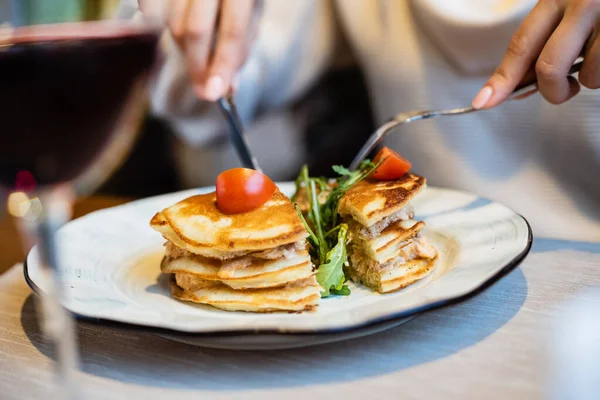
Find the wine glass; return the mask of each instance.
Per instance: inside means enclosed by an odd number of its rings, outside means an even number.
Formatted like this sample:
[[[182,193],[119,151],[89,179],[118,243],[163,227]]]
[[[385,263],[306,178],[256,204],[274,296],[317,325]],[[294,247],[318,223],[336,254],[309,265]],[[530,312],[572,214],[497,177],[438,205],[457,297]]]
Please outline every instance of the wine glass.
[[[74,197],[92,192],[120,165],[133,145],[145,109],[146,85],[156,57],[160,26],[149,20],[102,20],[73,22],[75,14],[69,13],[68,22],[0,28],[0,122],[2,126],[2,142],[0,146],[0,194],[7,198],[9,212],[16,217],[25,242],[36,244],[46,277],[38,308],[42,329],[55,348],[59,395],[50,397],[76,398],[73,374],[78,364],[73,319],[61,305],[67,294],[62,282],[55,237],[58,228],[70,218]],[[28,11],[36,10],[35,2],[28,0]],[[81,13],[88,19],[90,14]]]

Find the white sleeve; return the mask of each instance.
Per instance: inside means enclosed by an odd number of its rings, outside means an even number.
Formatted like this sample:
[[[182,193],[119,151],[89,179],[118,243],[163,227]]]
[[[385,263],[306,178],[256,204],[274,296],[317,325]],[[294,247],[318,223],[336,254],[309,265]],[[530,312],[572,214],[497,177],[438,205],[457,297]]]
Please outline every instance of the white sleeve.
[[[242,119],[246,124],[250,123],[259,109],[278,107],[297,99],[320,75],[330,63],[338,36],[333,7],[329,0],[265,0],[258,34],[247,61],[240,73],[240,87],[236,97],[236,102]],[[193,92],[182,55],[169,33],[165,32],[162,39],[163,56],[150,89],[153,112],[167,119],[172,125],[175,131],[187,145],[202,146],[213,141],[219,136],[226,133],[222,118],[216,105],[198,100]],[[137,4],[136,0],[123,0],[121,9],[126,10]]]
[[[456,66],[463,72],[474,75],[484,75],[491,74],[498,65],[512,35],[535,4],[537,0],[521,0],[517,1],[495,0],[482,0],[475,2],[471,0],[422,0],[413,2],[413,12],[420,24],[440,50],[452,64]]]

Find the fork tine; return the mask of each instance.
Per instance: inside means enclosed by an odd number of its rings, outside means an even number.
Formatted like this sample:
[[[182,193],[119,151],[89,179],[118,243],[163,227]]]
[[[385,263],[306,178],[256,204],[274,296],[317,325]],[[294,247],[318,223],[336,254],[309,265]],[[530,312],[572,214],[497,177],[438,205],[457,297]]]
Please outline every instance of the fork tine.
[[[350,165],[349,169],[354,170],[358,168],[360,164],[375,147],[380,144],[385,137],[395,128],[401,125],[415,121],[449,115],[457,115],[469,113],[476,111],[477,110],[470,106],[464,108],[449,110],[427,111],[414,111],[406,113],[402,113],[397,115],[377,129],[368,139]]]

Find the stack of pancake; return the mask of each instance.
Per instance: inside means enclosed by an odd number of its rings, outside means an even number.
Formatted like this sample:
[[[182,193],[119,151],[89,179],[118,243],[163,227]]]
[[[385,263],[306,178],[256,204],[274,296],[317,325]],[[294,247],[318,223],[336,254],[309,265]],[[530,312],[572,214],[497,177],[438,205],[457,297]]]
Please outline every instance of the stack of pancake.
[[[340,200],[338,211],[348,225],[351,239],[349,248],[350,262],[346,272],[353,281],[362,283],[371,288],[383,293],[395,291],[405,287],[424,277],[432,270],[437,252],[421,233],[425,223],[414,221],[414,211],[409,202],[426,187],[425,178],[408,173],[404,177],[393,181],[381,181],[363,180],[352,187]]]
[[[306,239],[308,235],[291,201],[277,189],[271,199],[261,207],[249,212],[238,214],[224,214],[217,207],[215,193],[190,197],[156,214],[151,221],[151,226],[167,239],[165,256],[161,264],[162,273],[173,274],[170,293],[177,299],[210,305],[225,310],[259,312],[312,310],[318,303],[321,289],[315,278],[315,271],[308,254]]]

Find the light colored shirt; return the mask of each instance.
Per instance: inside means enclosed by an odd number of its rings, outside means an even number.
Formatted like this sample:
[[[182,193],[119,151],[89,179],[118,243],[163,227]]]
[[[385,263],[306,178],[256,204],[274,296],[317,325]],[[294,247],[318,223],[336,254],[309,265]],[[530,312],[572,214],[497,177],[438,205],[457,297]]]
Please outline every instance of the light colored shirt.
[[[389,145],[413,161],[415,171],[427,177],[430,184],[470,191],[506,204],[525,216],[531,222],[535,235],[600,241],[600,136],[599,93],[584,90],[577,98],[561,106],[550,105],[538,95],[522,101],[507,103],[493,110],[462,116],[415,123],[404,127],[388,141]],[[337,3],[347,33],[366,73],[378,123],[400,111],[460,107],[468,104],[500,60],[513,33],[535,1],[488,0],[475,2],[464,0],[447,1],[433,0],[375,1],[341,0]]]
[[[377,124],[402,111],[461,107],[467,105],[500,60],[512,34],[536,1],[531,0],[340,0],[332,2],[317,0],[266,0],[260,31],[249,59],[241,72],[241,87],[236,100],[249,130],[250,142],[267,173],[277,179],[277,171],[298,169],[303,159],[295,149],[300,148],[296,123],[285,111],[284,106],[302,94],[334,60],[341,30],[346,34],[358,62],[365,73]],[[406,125],[388,139],[387,144],[413,162],[415,172],[425,176],[431,185],[470,191],[506,204],[525,216],[532,225],[535,235],[600,242],[600,93],[584,90],[576,98],[561,106],[549,105],[538,95],[525,100],[506,103],[495,109],[458,117],[450,117]],[[219,171],[239,164],[233,150],[225,140],[226,128],[215,106],[198,101],[193,95],[181,57],[167,34],[165,38],[166,59],[152,91],[154,110],[171,121],[181,140],[178,161],[187,184],[211,184]],[[255,121],[259,109],[278,110],[264,117],[277,122],[282,129],[265,129],[265,120]]]

